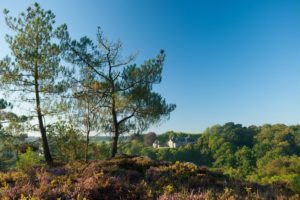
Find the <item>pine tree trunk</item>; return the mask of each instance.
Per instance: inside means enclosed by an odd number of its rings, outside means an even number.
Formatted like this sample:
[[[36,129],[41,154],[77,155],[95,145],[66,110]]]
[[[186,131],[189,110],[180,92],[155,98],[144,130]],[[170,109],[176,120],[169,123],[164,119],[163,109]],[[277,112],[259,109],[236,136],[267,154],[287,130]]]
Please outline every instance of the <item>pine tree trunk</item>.
[[[87,110],[86,121],[86,140],[85,157],[85,162],[89,161],[88,160],[89,141],[89,137],[91,129],[91,123],[90,114],[91,112],[90,97],[86,95],[85,94],[84,99],[87,103],[86,105]],[[86,78],[86,79],[89,83],[90,80],[89,73],[87,73]],[[86,69],[88,69],[87,67]]]
[[[112,144],[112,155],[111,156],[112,158],[115,157],[115,156],[117,152],[118,137],[118,135],[114,134]]]
[[[85,162],[89,161],[88,160],[88,156],[89,144],[89,135],[90,131],[88,131],[86,135],[86,141],[85,156]]]
[[[39,127],[42,139],[43,148],[44,154],[45,159],[49,167],[52,167],[53,165],[53,159],[52,159],[48,144],[46,132],[46,130],[44,126],[41,110],[40,103],[39,88],[38,81],[37,77],[38,77],[37,67],[36,66],[35,79],[35,86],[36,104],[36,108],[38,119]]]
[[[53,162],[49,148],[46,134],[46,130],[43,123],[42,115],[40,110],[40,106],[38,103],[37,108],[37,110],[39,126],[40,131],[42,138],[43,148],[44,152],[44,156],[47,163],[49,167],[53,166]]]
[[[117,117],[116,105],[115,94],[115,86],[114,79],[112,74],[112,70],[111,61],[108,55],[110,54],[107,54],[107,58],[109,66],[109,78],[111,86],[111,95],[112,105],[111,109],[112,119],[112,130],[113,136],[111,157],[113,158],[117,154],[117,150],[119,133],[119,125]]]
[[[113,117],[112,122],[113,135],[112,148],[112,152],[111,156],[112,158],[115,157],[115,156],[117,152],[118,139],[119,135],[118,124],[117,120],[117,116],[116,112],[114,108],[114,107],[113,105],[112,114],[112,119]],[[113,104],[114,106],[114,103]]]

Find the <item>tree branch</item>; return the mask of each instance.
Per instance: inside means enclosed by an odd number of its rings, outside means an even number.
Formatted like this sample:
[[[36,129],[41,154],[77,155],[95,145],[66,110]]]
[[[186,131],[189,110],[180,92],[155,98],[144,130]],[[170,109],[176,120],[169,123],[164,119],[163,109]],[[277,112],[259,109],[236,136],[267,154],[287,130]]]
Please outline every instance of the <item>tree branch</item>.
[[[131,118],[135,115],[135,112],[134,112],[130,115],[125,117],[118,122],[118,126],[119,125],[127,120]]]

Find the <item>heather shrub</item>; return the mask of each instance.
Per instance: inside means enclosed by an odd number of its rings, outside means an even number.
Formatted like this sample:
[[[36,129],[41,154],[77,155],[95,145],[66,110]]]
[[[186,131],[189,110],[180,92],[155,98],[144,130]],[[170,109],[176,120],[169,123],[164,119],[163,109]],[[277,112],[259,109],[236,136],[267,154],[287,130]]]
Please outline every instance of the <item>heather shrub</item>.
[[[153,161],[145,157],[119,157],[106,161],[95,161],[87,163],[81,162],[75,162],[54,168],[37,167],[33,167],[25,173],[22,171],[13,171],[9,173],[0,173],[0,199],[24,199],[28,200],[35,199],[83,199],[89,200],[98,199],[119,199],[134,200],[138,199],[181,200],[208,200],[212,199],[224,200],[235,199],[239,200],[266,199],[287,199],[296,200],[300,197],[286,188],[279,185],[268,185],[264,186],[247,182],[239,181],[218,173],[212,172],[205,168],[198,167],[190,163],[184,163],[178,162],[174,164],[162,162]],[[35,152],[29,150],[26,154],[31,154]]]

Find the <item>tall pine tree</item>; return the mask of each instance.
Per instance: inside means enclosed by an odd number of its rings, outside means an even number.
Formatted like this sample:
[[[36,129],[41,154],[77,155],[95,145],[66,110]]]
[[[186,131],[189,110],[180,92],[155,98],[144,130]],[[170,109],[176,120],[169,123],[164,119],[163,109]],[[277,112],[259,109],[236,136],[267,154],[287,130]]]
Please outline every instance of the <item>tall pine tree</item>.
[[[0,61],[1,82],[7,89],[18,93],[23,101],[35,104],[35,112],[38,120],[39,130],[41,135],[45,159],[49,166],[53,166],[53,161],[48,144],[44,116],[53,112],[54,107],[52,107],[59,94],[63,93],[66,90],[68,81],[64,80],[66,76],[67,71],[60,63],[61,50],[57,40],[56,35],[58,29],[54,29],[55,19],[55,15],[49,10],[47,11],[41,8],[37,2],[34,5],[29,7],[26,11],[22,13],[16,18],[9,16],[9,11],[4,9],[5,18],[7,26],[15,33],[11,36],[6,35],[6,40],[11,50],[11,57],[7,57]]]

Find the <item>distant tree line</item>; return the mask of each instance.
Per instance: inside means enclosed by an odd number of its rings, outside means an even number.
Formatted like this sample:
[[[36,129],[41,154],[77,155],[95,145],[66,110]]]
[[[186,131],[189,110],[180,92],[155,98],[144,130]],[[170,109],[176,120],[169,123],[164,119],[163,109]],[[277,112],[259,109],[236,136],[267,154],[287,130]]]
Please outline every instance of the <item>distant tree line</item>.
[[[251,126],[247,127],[230,122],[223,125],[216,125],[206,129],[202,134],[196,135],[198,138],[195,144],[189,144],[175,149],[169,148],[153,148],[144,144],[142,139],[145,135],[134,138],[128,143],[123,143],[120,148],[123,153],[142,155],[151,157],[152,159],[165,160],[172,162],[181,161],[191,162],[201,166],[206,166],[212,169],[222,171],[235,178],[245,179],[262,183],[283,182],[294,188],[300,188],[300,125],[290,126],[279,124],[271,125],[267,124],[262,126]],[[165,134],[157,136],[157,139],[165,142],[173,136],[182,137],[187,135],[183,133],[168,132]]]

